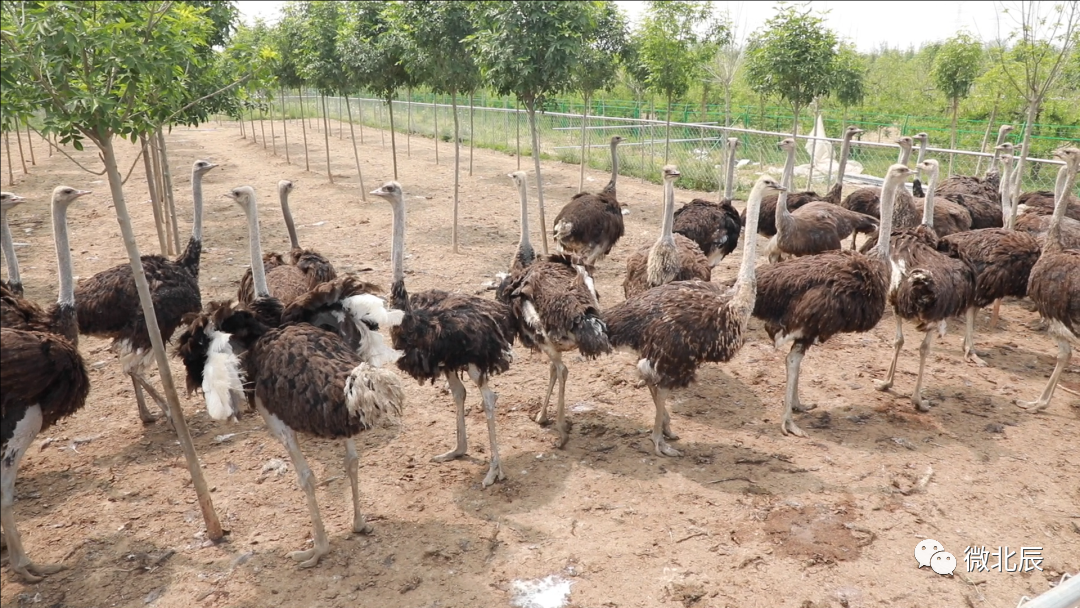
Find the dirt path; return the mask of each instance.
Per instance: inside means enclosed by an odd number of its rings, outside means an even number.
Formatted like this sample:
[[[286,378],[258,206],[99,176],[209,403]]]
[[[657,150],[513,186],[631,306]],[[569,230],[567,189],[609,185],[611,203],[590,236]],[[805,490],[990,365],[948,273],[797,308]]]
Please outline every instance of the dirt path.
[[[517,346],[514,368],[497,378],[499,438],[508,480],[481,491],[489,451],[478,394],[469,392],[471,458],[442,465],[428,460],[454,442],[452,400],[444,386],[407,384],[408,408],[401,433],[362,437],[361,482],[365,511],[376,530],[371,536],[349,538],[350,505],[341,444],[304,438],[301,443],[321,484],[318,494],[332,549],[317,569],[301,572],[284,554],[310,542],[310,519],[293,470],[272,470],[288,454],[253,415],[233,425],[211,421],[197,397],[184,397],[185,410],[230,542],[205,547],[201,520],[180,449],[166,425],[140,425],[130,386],[104,341],[87,338],[81,344],[94,384],[86,409],[42,434],[27,456],[18,479],[16,513],[27,549],[39,562],[63,561],[70,569],[35,586],[24,585],[4,568],[2,606],[466,607],[511,605],[517,580],[557,576],[571,582],[572,606],[831,607],[1014,606],[1020,596],[1042,593],[1065,572],[1080,569],[1079,400],[1061,389],[1046,414],[1026,415],[1011,402],[1036,397],[1052,368],[1055,348],[1023,303],[1005,303],[1000,330],[990,331],[981,313],[976,336],[990,366],[978,369],[962,361],[959,322],[933,348],[927,394],[935,405],[929,414],[916,414],[907,399],[917,367],[917,339],[910,325],[894,393],[879,393],[871,385],[888,367],[893,332],[891,314],[869,334],[840,336],[810,351],[803,365],[802,398],[821,407],[796,419],[811,439],[784,438],[778,431],[786,353],[774,350],[756,320],[748,343],[732,363],[703,367],[697,385],[673,395],[673,422],[684,457],[664,460],[650,453],[651,401],[627,353],[587,362],[569,356],[568,402],[574,427],[566,450],[552,450],[553,432],[531,422],[547,384],[547,361]],[[234,126],[176,129],[169,138],[181,227],[190,227],[189,163],[203,157],[223,164],[205,177],[206,219],[202,281],[203,301],[231,297],[248,261],[242,211],[220,195],[236,185],[252,184],[261,196],[264,249],[283,251],[288,242],[273,188],[279,178],[299,184],[291,200],[302,244],[318,249],[342,271],[359,271],[388,286],[391,208],[379,199],[361,202],[349,141],[330,137],[335,186],[321,173],[304,173],[298,121],[289,128],[293,166],[240,136]],[[473,292],[507,266],[517,241],[518,202],[508,174],[518,166],[515,157],[476,149],[474,177],[462,177],[462,255],[451,255],[452,149],[442,144],[436,166],[432,141],[412,138],[412,159],[398,159],[409,210],[406,263],[410,290],[437,288]],[[96,191],[71,210],[71,238],[77,277],[126,261],[106,184],[55,154],[34,172],[7,189],[32,199],[11,216],[28,296],[46,302],[55,298],[55,264],[48,215],[48,194],[59,183]],[[627,253],[654,240],[659,224],[661,187],[624,178],[618,192],[630,207],[625,238],[598,270],[597,285],[604,307],[618,303]],[[1042,546],[1042,572],[962,572],[967,547]],[[912,550],[921,538],[935,538],[957,557],[961,566],[952,578],[917,569]],[[389,143],[368,128],[361,156],[368,190],[391,177]],[[549,221],[576,189],[578,167],[549,162],[544,169]],[[157,242],[140,169],[125,187],[144,254]],[[312,169],[325,168],[321,133],[309,133]],[[718,268],[718,281],[735,276],[739,251]],[[1075,364],[1061,379],[1064,387],[1080,388]],[[135,159],[133,146],[118,146],[124,170]],[[601,187],[607,176],[591,170],[587,188]],[[95,152],[71,153],[94,167]],[[930,466],[934,472],[925,487],[917,485]],[[702,193],[677,192],[680,203]]]

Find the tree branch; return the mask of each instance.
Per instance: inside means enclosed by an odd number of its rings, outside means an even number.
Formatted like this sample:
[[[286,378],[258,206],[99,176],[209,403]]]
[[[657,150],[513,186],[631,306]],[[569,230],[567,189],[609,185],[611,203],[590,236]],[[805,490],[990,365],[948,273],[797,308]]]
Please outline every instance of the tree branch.
[[[161,124],[167,124],[174,118],[196,105],[205,100],[218,95],[247,81],[252,77],[252,74],[247,74],[234,82],[213,92],[203,96],[189,103],[166,118]]]
[[[45,140],[51,147],[65,156],[81,169],[91,174],[100,176],[105,174],[105,170],[98,172],[93,171],[85,167],[61,148],[57,146],[48,138],[43,135],[35,127],[30,126],[31,129]]]

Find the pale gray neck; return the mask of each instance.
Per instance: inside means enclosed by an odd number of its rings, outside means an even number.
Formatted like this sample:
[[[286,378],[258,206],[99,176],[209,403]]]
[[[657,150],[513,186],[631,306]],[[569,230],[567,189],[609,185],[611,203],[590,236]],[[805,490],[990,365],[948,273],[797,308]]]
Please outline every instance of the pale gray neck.
[[[18,262],[15,252],[13,238],[8,222],[7,209],[0,211],[0,240],[2,240],[2,247],[8,271],[9,282],[13,284],[21,284],[21,279]]]
[[[1006,229],[1012,229],[1015,221],[1015,214],[1016,210],[1013,201],[1011,189],[1009,186],[1012,176],[1012,156],[1007,156],[1002,158],[1002,175],[1000,176],[999,193],[1004,224]]]
[[[736,160],[736,155],[738,139],[729,139],[729,153],[727,163],[725,181],[725,190],[724,195],[726,199],[730,201],[733,197],[734,179]]]
[[[794,148],[789,150],[782,179],[782,184],[783,191],[779,194],[776,207],[776,223],[777,229],[779,232],[782,221],[790,216],[790,212],[787,205],[788,201],[788,192],[791,188],[793,177],[795,154]]]
[[[838,167],[837,179],[837,183],[842,185],[846,172],[846,166],[850,150],[851,140],[855,133],[846,133],[842,142]]]
[[[662,228],[659,241],[668,245],[674,246],[673,226],[674,220],[674,182],[670,179],[665,179],[664,188],[664,206]]]
[[[192,175],[193,214],[192,237],[196,242],[201,242],[202,238],[203,206],[202,183],[202,173],[193,170]]]
[[[920,164],[924,159],[925,154],[928,144],[928,140],[924,138],[920,139],[919,152],[917,156],[916,164]]]
[[[611,154],[611,174],[610,181],[613,187],[617,182],[617,178],[619,174],[619,164],[617,152],[617,143],[611,142],[610,146]]]
[[[910,160],[910,156],[912,151],[910,145],[901,145],[900,156],[899,154],[898,163],[906,166]]]
[[[922,223],[932,228],[934,224],[934,195],[939,173],[936,171],[930,174],[924,201]]]
[[[248,223],[249,243],[254,293],[257,298],[265,298],[271,296],[268,286],[265,271],[263,264],[256,202],[253,198],[245,208]]]
[[[898,197],[898,193],[902,179],[890,176],[884,181],[881,197],[879,235],[878,241],[874,248],[879,258],[888,261],[891,249],[891,232],[893,225],[893,213]]]
[[[781,186],[786,190],[790,190],[793,181],[793,177],[795,160],[795,150],[793,146],[788,152],[782,177]]]
[[[529,233],[530,231],[527,198],[527,185],[523,179],[518,185],[519,189],[520,213],[520,225],[521,233],[519,241],[519,252],[532,247],[531,246]]]
[[[1047,238],[1047,242],[1060,243],[1060,226],[1066,212],[1068,205],[1068,194],[1071,192],[1077,176],[1076,171],[1071,169],[1068,163],[1060,169],[1055,188],[1055,205]]]
[[[289,236],[292,249],[299,249],[299,244],[296,229],[289,205],[288,200],[289,193],[287,189],[283,188],[279,190],[280,204]]]
[[[1000,146],[1004,141],[1008,135],[1009,131],[1003,128],[999,128],[999,132],[997,138],[995,146]]]
[[[399,197],[393,201],[393,225],[391,261],[392,261],[392,281],[396,283],[404,280],[404,249],[405,227],[406,222],[404,201]]]
[[[74,289],[73,266],[67,230],[67,204],[53,200],[52,205],[52,214],[53,228],[59,278],[59,287],[58,304],[63,305],[74,306]]]
[[[744,239],[743,244],[744,248],[743,257],[740,268],[737,281],[743,283],[753,280],[756,260],[757,235],[760,207],[764,192],[765,185],[757,182],[751,192],[746,206],[746,224],[743,230]]]

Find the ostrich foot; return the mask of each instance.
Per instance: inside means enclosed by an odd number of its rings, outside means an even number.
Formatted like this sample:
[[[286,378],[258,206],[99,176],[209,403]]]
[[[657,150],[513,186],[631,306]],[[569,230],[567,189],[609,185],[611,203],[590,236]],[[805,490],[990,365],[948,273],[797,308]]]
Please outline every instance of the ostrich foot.
[[[19,575],[26,583],[36,583],[43,580],[45,576],[51,575],[60,572],[66,568],[61,564],[45,564],[39,565],[32,562],[28,562],[21,566],[11,565],[12,571]]]
[[[505,475],[502,470],[500,461],[492,461],[487,474],[482,482],[482,487],[486,488],[492,485],[497,481],[505,480]]]
[[[981,358],[979,353],[972,348],[965,351],[965,360],[978,366],[979,367],[986,367],[987,365],[985,361]]]
[[[676,434],[669,428],[665,428],[663,431],[664,438],[670,440],[675,441],[681,438]]]
[[[786,416],[782,422],[781,428],[782,434],[787,435],[789,434],[805,438],[807,437],[806,433],[799,428],[790,416]]]
[[[467,454],[467,450],[460,448],[455,448],[454,450],[432,457],[431,462],[448,462],[459,458]]]
[[[1050,404],[1048,400],[1024,401],[1016,400],[1015,404],[1022,409],[1031,413],[1038,413],[1048,408]]]
[[[891,380],[879,380],[874,382],[874,386],[876,390],[883,392],[887,391],[891,388],[893,384]]]
[[[568,442],[569,438],[569,432],[571,425],[569,421],[565,421],[563,425],[559,430],[559,438],[555,441],[554,446],[559,449],[563,449]]]
[[[925,413],[930,411],[931,403],[930,401],[917,397],[912,397],[911,400],[917,411]]]
[[[654,447],[654,451],[657,456],[676,457],[682,456],[681,452],[673,448],[661,437],[653,437]]]
[[[546,426],[550,424],[550,420],[547,414],[546,408],[540,411],[536,416],[534,420],[538,424],[542,426]]]
[[[352,530],[354,534],[368,535],[373,533],[374,529],[372,525],[366,522],[366,519],[362,516],[360,516],[354,520]]]
[[[800,402],[797,402],[792,405],[792,410],[798,412],[807,412],[816,409],[818,405],[812,404],[804,404]]]
[[[288,557],[295,561],[300,562],[299,567],[303,569],[314,567],[318,564],[322,556],[326,555],[329,551],[329,547],[320,547],[316,546],[311,549],[303,551],[296,551],[288,553]]]

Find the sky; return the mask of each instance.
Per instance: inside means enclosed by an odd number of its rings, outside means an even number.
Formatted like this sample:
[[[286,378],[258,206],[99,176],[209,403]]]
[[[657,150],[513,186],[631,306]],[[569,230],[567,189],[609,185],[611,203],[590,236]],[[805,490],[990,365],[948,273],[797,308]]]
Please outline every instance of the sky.
[[[898,1],[876,1],[859,2],[845,1],[813,1],[808,3],[815,10],[823,14],[827,24],[843,39],[853,43],[859,51],[868,52],[884,46],[903,49],[910,47],[918,48],[925,43],[949,38],[959,31],[966,31],[983,40],[997,39],[997,22],[999,3],[990,1],[922,0]],[[727,11],[738,28],[741,38],[761,27],[774,12],[775,2],[736,2],[714,1],[716,11]],[[269,23],[275,22],[284,1],[239,0],[237,4],[245,21],[249,22],[260,17]],[[642,15],[646,2],[616,1],[634,23]],[[1005,16],[1002,29],[1011,29],[1005,25],[1009,20]]]

